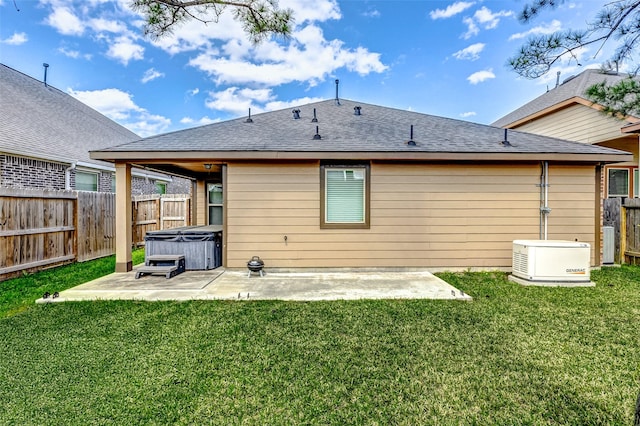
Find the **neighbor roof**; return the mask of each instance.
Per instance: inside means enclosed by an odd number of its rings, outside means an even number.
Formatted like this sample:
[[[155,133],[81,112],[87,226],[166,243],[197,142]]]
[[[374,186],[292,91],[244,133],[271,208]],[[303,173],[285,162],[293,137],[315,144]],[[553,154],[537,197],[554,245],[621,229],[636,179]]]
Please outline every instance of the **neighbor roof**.
[[[0,152],[15,154],[69,163],[81,161],[111,167],[109,164],[91,159],[88,151],[138,139],[139,136],[94,110],[66,93],[0,63],[0,142]]]
[[[589,87],[604,81],[608,84],[614,84],[630,76],[628,74],[604,71],[596,69],[588,69],[577,75],[568,77],[561,84],[499,119],[495,121],[492,125],[500,127],[508,127],[517,122],[532,115],[562,104],[572,99],[578,98],[591,104],[586,98],[585,93]]]
[[[627,153],[616,150],[515,131],[507,131],[508,144],[504,144],[505,134],[501,128],[469,122],[341,99],[338,106],[335,100],[327,100],[298,107],[252,115],[250,123],[245,117],[151,137],[92,152],[92,158],[108,160],[158,160],[165,159],[174,161],[207,158],[233,159],[272,158],[314,158],[405,159],[409,160],[428,159],[476,159],[481,153],[484,159],[498,159],[529,154],[528,159],[556,158],[558,154],[569,155],[576,161],[596,161],[621,160]],[[295,119],[292,110],[299,110],[300,119]],[[355,107],[360,107],[360,115],[354,115]],[[407,144],[411,138],[416,145]]]

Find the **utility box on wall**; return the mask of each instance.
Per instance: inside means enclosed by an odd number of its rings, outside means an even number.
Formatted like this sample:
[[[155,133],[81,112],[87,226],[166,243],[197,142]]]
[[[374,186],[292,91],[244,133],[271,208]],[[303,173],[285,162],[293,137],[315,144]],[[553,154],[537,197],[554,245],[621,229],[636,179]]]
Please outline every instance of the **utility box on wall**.
[[[513,276],[525,281],[532,283],[587,283],[591,285],[590,278],[590,261],[591,257],[590,244],[582,242],[578,242],[555,240],[514,240],[513,245],[513,255],[512,272]]]

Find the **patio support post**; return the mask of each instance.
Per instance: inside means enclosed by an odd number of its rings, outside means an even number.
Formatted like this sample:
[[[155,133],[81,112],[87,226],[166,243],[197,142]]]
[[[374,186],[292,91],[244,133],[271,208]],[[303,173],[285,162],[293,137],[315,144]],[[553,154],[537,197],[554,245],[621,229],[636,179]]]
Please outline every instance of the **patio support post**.
[[[132,244],[132,207],[131,184],[131,164],[116,162],[115,166],[116,171],[116,257],[115,272],[127,272],[132,270],[132,256],[131,252]]]

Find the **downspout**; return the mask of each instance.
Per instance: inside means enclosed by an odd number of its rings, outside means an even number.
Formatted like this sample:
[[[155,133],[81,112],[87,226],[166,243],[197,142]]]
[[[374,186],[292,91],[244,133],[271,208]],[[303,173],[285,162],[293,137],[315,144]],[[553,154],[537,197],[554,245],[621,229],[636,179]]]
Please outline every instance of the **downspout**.
[[[76,169],[76,162],[73,162],[69,167],[65,169],[65,190],[71,190],[71,171]]]
[[[551,210],[548,205],[548,192],[549,182],[548,161],[542,161],[541,164],[540,189],[540,236],[539,236],[541,240],[548,240],[548,215],[550,214]]]

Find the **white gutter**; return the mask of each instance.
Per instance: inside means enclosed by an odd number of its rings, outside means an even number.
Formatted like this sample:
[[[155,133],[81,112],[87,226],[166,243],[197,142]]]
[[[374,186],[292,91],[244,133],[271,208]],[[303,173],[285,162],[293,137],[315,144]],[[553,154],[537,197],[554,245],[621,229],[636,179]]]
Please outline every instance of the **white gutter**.
[[[72,190],[71,185],[71,171],[75,169],[76,168],[76,164],[74,161],[69,167],[65,169],[65,190]]]

